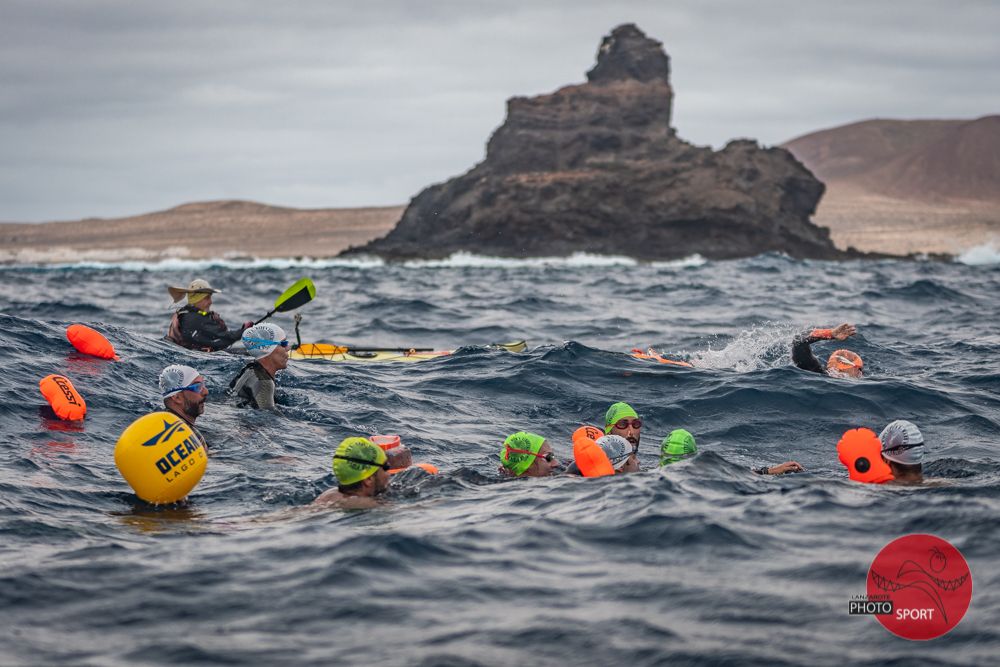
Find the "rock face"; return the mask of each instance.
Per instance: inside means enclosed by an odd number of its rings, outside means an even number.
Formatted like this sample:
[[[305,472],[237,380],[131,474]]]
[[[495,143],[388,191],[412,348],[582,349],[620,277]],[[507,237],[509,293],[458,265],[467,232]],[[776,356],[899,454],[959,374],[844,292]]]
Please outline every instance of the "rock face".
[[[346,252],[378,254],[389,259],[445,257],[457,251],[513,257],[566,255],[577,251],[630,256],[645,260],[681,258],[696,253],[711,258],[733,258],[780,250],[796,257],[837,258],[845,255],[831,244],[828,231],[809,222],[825,186],[783,148],[762,149],[752,140],[733,141],[720,151],[694,146],[678,138],[670,123],[673,93],[669,80],[670,62],[660,43],[647,37],[633,24],[618,26],[600,45],[596,65],[587,73],[588,82],[534,98],[516,97],[508,101],[507,118],[488,141],[486,159],[465,174],[424,190],[412,200],[399,223],[387,236]]]

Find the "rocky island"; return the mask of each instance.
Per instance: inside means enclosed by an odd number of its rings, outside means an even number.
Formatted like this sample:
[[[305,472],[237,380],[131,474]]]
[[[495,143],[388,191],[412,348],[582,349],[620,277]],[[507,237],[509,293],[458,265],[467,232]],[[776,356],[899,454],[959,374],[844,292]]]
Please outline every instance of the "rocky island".
[[[855,255],[835,248],[827,229],[810,223],[825,186],[785,148],[762,148],[753,140],[734,140],[719,151],[693,145],[678,137],[670,121],[674,93],[670,83],[670,61],[661,43],[646,36],[635,24],[615,28],[600,44],[596,64],[587,74],[587,83],[567,86],[545,96],[510,98],[505,121],[489,139],[485,160],[466,173],[426,189],[413,198],[397,225],[386,236],[344,251],[348,254],[375,254],[390,260],[445,257],[460,251],[511,257],[559,256],[580,252],[631,256],[642,260],[673,259],[695,254],[718,259],[750,256],[776,250],[800,258],[838,259]]]

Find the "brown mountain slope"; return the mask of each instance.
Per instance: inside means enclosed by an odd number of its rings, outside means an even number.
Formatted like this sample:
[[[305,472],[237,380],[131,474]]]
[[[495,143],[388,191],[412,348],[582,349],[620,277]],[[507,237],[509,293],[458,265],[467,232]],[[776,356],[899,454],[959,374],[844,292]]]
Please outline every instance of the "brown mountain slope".
[[[813,221],[830,229],[832,238],[839,247],[853,246],[861,250],[894,253],[929,252],[956,254],[975,246],[1000,241],[1000,116],[994,115],[972,120],[928,120],[924,121],[870,120],[812,133],[783,144],[828,186]]]
[[[907,199],[935,202],[969,199],[1000,202],[1000,114],[968,121],[960,120],[905,121],[876,119],[825,130],[797,138],[784,145],[831,189],[838,186],[858,189],[874,194]]]

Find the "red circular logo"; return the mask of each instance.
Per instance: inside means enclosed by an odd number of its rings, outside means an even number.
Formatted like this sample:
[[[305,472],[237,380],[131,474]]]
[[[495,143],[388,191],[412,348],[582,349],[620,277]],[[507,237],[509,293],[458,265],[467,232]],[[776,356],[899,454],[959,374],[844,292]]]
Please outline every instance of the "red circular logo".
[[[869,598],[889,599],[893,603],[891,614],[876,615],[876,619],[888,630],[899,637],[914,640],[929,640],[947,633],[962,620],[970,604],[972,592],[972,578],[968,564],[958,549],[942,538],[927,534],[911,534],[892,541],[879,552],[869,568],[867,580],[867,594]]]

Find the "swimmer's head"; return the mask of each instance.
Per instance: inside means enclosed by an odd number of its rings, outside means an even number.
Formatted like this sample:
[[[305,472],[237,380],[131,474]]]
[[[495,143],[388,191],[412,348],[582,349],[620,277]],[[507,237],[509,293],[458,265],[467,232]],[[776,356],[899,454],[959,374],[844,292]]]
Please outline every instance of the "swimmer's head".
[[[863,372],[863,361],[859,355],[851,351],[844,349],[840,349],[833,352],[830,356],[827,363],[827,369],[835,373],[857,378],[862,376]]]
[[[616,435],[605,435],[598,439],[596,443],[608,458],[613,468],[616,473],[627,472],[632,472],[629,470],[625,470],[629,461],[633,454],[632,446],[626,438]]]
[[[882,447],[882,457],[889,462],[903,466],[910,466],[921,467],[924,454],[924,440],[922,434],[916,425],[906,420],[896,420],[887,425],[879,436]]]
[[[243,344],[248,353],[256,359],[262,359],[282,350],[287,358],[288,342],[285,332],[280,326],[269,322],[265,322],[250,327],[243,332],[242,337]]]
[[[671,464],[692,456],[697,452],[696,441],[692,434],[684,429],[676,429],[669,434],[661,443],[661,450],[660,465],[663,466]]]
[[[165,368],[159,376],[159,387],[164,406],[179,415],[192,424],[204,411],[205,404],[208,394],[206,380],[196,369],[183,365],[172,365]]]
[[[542,436],[526,432],[518,432],[506,437],[500,453],[501,464],[508,473],[516,477],[525,476],[545,476],[550,474],[558,464],[550,446]]]
[[[610,434],[617,423],[624,419],[638,419],[638,414],[629,404],[622,402],[616,402],[610,406],[605,415],[605,434]]]
[[[354,490],[371,478],[372,483],[371,496],[387,488],[389,479],[386,453],[377,445],[362,437],[350,437],[343,440],[337,448],[333,457],[333,471],[342,492]]]

